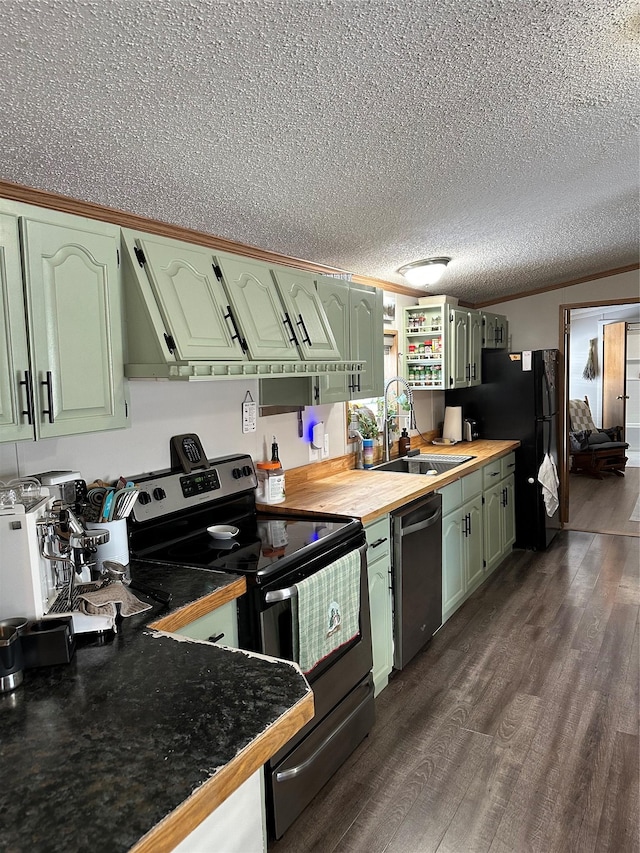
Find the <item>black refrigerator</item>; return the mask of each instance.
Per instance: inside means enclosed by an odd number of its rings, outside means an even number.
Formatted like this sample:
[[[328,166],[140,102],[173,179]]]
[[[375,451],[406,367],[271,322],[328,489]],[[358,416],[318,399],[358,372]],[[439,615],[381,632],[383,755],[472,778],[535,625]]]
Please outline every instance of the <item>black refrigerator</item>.
[[[462,406],[462,417],[477,419],[481,439],[518,439],[522,445],[516,450],[515,489],[516,540],[514,547],[544,551],[560,528],[559,511],[548,517],[537,474],[547,452],[557,465],[559,351],[554,348],[524,352],[509,352],[502,350],[482,350],[482,384],[472,388],[445,391],[445,405]]]

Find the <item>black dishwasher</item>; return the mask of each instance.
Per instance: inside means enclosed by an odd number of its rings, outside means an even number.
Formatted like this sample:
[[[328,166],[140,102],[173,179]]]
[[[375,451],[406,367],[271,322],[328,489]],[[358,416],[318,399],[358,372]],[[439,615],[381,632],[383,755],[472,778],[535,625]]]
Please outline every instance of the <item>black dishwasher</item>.
[[[404,506],[391,514],[393,546],[392,557],[392,574],[394,605],[394,668],[400,670],[422,649],[442,623],[442,499],[440,494],[432,494]]]

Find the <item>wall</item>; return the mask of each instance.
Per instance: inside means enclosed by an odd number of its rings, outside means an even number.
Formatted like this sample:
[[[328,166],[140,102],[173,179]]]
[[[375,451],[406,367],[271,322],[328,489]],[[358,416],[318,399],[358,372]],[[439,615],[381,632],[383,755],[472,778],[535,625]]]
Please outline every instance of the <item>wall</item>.
[[[129,382],[131,406],[131,428],[31,442],[0,445],[0,479],[52,470],[78,469],[83,478],[113,480],[120,475],[133,475],[170,466],[169,441],[172,435],[193,432],[198,434],[208,455],[212,457],[235,452],[247,452],[257,461],[269,458],[272,436],[277,435],[280,448],[280,457],[285,469],[309,463],[309,443],[298,437],[298,418],[294,413],[258,419],[257,433],[243,435],[241,429],[241,406],[247,391],[258,400],[257,381],[219,381],[190,383],[136,380]],[[330,457],[346,454],[344,431],[344,405],[332,405],[305,409],[303,415],[305,428],[311,420],[323,420],[330,437]]]
[[[524,350],[548,348],[559,348],[559,308],[560,304],[584,303],[640,297],[640,272],[636,270],[544,293],[492,305],[489,310],[506,315],[509,319],[509,348],[515,350]]]

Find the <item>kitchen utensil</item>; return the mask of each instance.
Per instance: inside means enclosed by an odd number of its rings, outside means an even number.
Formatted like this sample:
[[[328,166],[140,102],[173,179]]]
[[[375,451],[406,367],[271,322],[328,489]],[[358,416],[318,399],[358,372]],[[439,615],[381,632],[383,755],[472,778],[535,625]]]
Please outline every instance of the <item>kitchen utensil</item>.
[[[149,587],[131,578],[127,567],[115,561],[108,560],[103,563],[104,572],[108,580],[118,580],[130,588],[135,590],[163,604],[169,604],[172,599],[172,594],[164,591]]]
[[[237,527],[230,525],[215,525],[207,527],[207,531],[213,538],[220,539],[230,539],[236,537],[240,531]]]

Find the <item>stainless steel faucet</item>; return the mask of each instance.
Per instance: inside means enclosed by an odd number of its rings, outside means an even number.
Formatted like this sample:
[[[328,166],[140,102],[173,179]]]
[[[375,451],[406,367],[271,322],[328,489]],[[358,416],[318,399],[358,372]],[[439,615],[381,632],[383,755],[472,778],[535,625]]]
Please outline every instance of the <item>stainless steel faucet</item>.
[[[405,388],[409,404],[410,429],[415,428],[415,416],[414,412],[412,390],[407,380],[401,376],[394,376],[387,381],[384,388],[383,401],[383,440],[384,462],[389,461],[390,457],[389,427],[388,422],[388,389],[393,383],[397,382]]]

